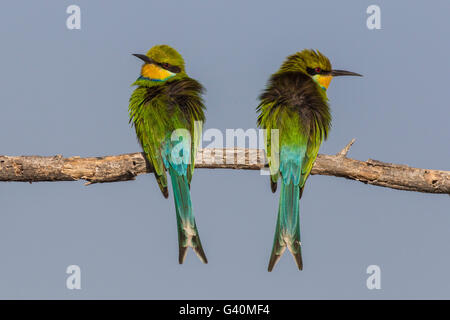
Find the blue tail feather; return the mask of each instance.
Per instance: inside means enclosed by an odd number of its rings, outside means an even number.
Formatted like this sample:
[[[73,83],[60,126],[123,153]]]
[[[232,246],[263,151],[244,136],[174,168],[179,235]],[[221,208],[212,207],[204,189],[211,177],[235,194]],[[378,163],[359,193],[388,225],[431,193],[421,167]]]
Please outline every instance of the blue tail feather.
[[[186,174],[180,176],[179,172],[170,166],[169,168],[169,172],[171,179],[175,204],[179,247],[179,263],[182,264],[186,256],[188,247],[191,247],[203,263],[207,263],[207,259],[202,246],[192,210],[192,205],[190,195],[189,185]]]
[[[273,247],[269,263],[268,270],[271,271],[275,265],[280,259],[286,248],[291,252],[299,269],[302,270],[303,266],[301,252],[300,232],[299,211],[299,199],[300,187],[291,181],[286,184],[283,180],[281,183],[280,197],[277,222],[274,239]]]
[[[280,159],[281,186],[277,222],[271,256],[269,262],[268,270],[271,271],[275,265],[280,259],[286,248],[291,252],[299,269],[302,270],[303,266],[301,252],[300,232],[299,207],[301,168],[305,149],[296,145],[292,147],[285,147],[281,150]]]

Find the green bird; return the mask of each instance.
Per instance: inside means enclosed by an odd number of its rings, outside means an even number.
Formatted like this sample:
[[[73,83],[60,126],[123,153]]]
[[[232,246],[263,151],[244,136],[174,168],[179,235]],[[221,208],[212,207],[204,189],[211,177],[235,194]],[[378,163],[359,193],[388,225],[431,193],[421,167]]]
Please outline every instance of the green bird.
[[[193,174],[195,157],[201,134],[202,123],[205,119],[204,112],[205,108],[202,97],[204,89],[200,83],[187,75],[185,69],[185,63],[181,55],[174,49],[167,45],[158,45],[151,48],[146,55],[140,54],[132,54],[145,62],[142,66],[140,76],[133,84],[138,86],[131,95],[129,106],[129,114],[130,120],[134,125],[137,137],[147,159],[153,168],[160,190],[166,199],[168,195],[168,183],[166,173],[168,171],[171,181],[175,203],[179,250],[179,264],[183,263],[186,256],[188,247],[190,246],[204,264],[208,262],[202,246],[193,213],[190,195],[190,185]]]
[[[278,215],[273,246],[267,271],[271,271],[282,255],[287,247],[293,256],[299,270],[303,269],[301,252],[299,210],[299,200],[302,195],[305,183],[310,173],[322,141],[327,138],[331,125],[331,116],[326,91],[333,77],[340,76],[362,76],[359,74],[342,70],[333,70],[329,59],[318,51],[310,50],[303,50],[287,57],[278,71],[271,76],[265,90],[260,96],[260,102],[257,108],[258,116],[257,123],[260,128],[265,129],[266,151],[269,160],[271,188],[274,193],[277,188],[277,182],[280,176],[281,185]]]

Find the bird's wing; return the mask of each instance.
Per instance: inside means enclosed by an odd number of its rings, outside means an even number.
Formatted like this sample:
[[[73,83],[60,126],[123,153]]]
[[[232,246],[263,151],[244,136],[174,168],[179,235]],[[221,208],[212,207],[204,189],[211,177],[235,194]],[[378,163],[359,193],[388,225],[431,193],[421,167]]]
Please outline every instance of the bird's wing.
[[[195,160],[199,145],[200,145],[202,134],[202,130],[203,122],[194,120],[193,125],[191,131],[191,153],[190,162],[187,169],[188,169],[187,174],[189,184],[189,186],[192,179],[193,174],[195,166]]]
[[[257,112],[260,112],[257,122],[260,128],[264,129],[265,146],[266,152],[266,156],[268,160],[271,178],[270,177],[272,191],[275,192],[277,187],[277,182],[279,175],[279,151],[280,153],[279,144],[279,133],[278,129],[277,121],[281,108],[277,106],[275,102],[269,103],[260,103],[257,108]]]
[[[143,122],[144,129],[142,132],[142,146],[145,154],[148,160],[154,169],[154,173],[159,186],[164,197],[168,197],[166,170],[163,159],[161,144],[162,135],[155,132],[154,128],[152,128],[152,122],[146,118]]]
[[[192,78],[186,77],[186,78],[172,82],[168,88],[167,93],[169,97],[169,103],[180,111],[178,122],[183,123],[182,127],[187,128],[191,135],[191,139],[190,160],[187,169],[187,174],[189,185],[192,178],[195,165],[195,158],[201,140],[202,128],[205,117],[204,112],[205,108],[202,97],[204,90],[203,86],[199,82]]]
[[[166,170],[162,156],[161,147],[165,137],[165,127],[166,119],[164,119],[164,113],[157,112],[161,102],[158,99],[146,100],[145,96],[147,92],[145,88],[138,88],[133,93],[130,99],[129,111],[130,119],[134,124],[137,137],[141,145],[145,155],[150,164],[154,168],[154,173],[161,191],[166,198],[168,197]]]
[[[302,166],[302,171],[300,183],[300,187],[303,189],[305,183],[310,173],[314,163],[317,157],[320,146],[323,140],[322,135],[318,134],[311,134],[309,137],[308,143],[306,151],[304,160]]]

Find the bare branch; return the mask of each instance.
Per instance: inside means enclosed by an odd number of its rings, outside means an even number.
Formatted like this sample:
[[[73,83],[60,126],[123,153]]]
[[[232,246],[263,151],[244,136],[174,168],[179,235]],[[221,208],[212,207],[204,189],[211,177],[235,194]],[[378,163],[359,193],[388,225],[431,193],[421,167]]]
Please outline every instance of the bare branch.
[[[337,156],[346,157],[347,157],[347,155],[351,147],[354,143],[356,140],[354,137],[340,152],[336,154]]]
[[[86,180],[87,184],[133,180],[138,175],[152,172],[152,168],[145,159],[142,153],[132,153],[113,156],[82,158],[78,157],[64,158],[60,155],[50,157],[36,156],[0,156],[0,181],[34,182],[49,181],[67,181]],[[354,141],[354,138],[343,150],[336,155],[319,155],[310,174],[333,176],[356,180],[368,184],[402,190],[432,193],[450,194],[450,171],[413,168],[405,165],[392,164],[369,159],[365,162],[345,157]],[[263,150],[238,148],[229,149],[204,149],[199,151],[196,158],[196,168],[260,170],[267,165]]]

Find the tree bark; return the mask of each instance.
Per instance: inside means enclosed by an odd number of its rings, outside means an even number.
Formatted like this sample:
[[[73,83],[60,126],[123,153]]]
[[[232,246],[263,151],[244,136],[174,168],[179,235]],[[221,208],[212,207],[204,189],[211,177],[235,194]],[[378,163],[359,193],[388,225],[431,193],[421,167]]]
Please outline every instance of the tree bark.
[[[137,175],[152,172],[152,168],[141,153],[132,153],[113,156],[83,158],[77,157],[64,158],[60,155],[48,157],[38,156],[0,156],[0,181],[32,182],[53,181],[67,181],[86,180],[88,184],[134,180]],[[334,176],[355,180],[368,184],[402,190],[430,193],[450,194],[450,171],[414,168],[409,166],[389,163],[373,160],[362,161],[347,158],[347,153],[354,141],[353,139],[342,151],[335,155],[327,155],[319,154],[312,170],[311,174]],[[238,148],[229,149],[202,149],[197,153],[195,168],[259,170],[268,167],[263,150]]]

